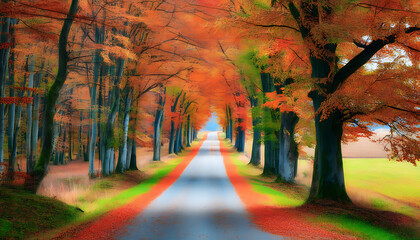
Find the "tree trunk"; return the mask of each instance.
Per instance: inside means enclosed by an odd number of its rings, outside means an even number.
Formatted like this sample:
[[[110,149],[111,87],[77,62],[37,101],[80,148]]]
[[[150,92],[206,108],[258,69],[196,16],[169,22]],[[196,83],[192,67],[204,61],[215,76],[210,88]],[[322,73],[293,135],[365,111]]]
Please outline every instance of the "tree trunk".
[[[32,125],[32,103],[28,103],[26,107],[27,107],[26,112],[27,119],[26,124],[26,153],[27,161],[26,172],[28,173],[32,172],[32,171],[34,164],[32,160],[32,153],[31,151],[32,147],[31,143]],[[28,80],[28,86],[29,88],[33,88],[34,82],[34,61],[33,56],[28,56],[28,71],[29,75]],[[31,97],[32,93],[31,91],[27,91],[28,98],[29,97]]]
[[[58,72],[55,80],[47,94],[47,102],[45,111],[44,130],[44,138],[43,145],[40,157],[35,166],[31,179],[28,178],[25,182],[25,188],[34,192],[35,192],[46,173],[49,160],[50,160],[54,146],[53,140],[54,130],[54,118],[56,111],[56,105],[59,93],[67,77],[68,72],[67,69],[67,64],[69,60],[68,56],[67,47],[68,36],[78,7],[78,0],[72,0],[69,12],[62,28],[59,39],[59,55]]]
[[[281,125],[279,139],[279,164],[278,181],[287,182],[294,182],[297,172],[297,166],[299,153],[298,150],[298,146],[295,140],[294,135],[295,127],[299,120],[298,116],[293,112],[283,112],[281,115]]]
[[[128,137],[127,142],[127,154],[126,158],[127,160],[127,169],[130,170],[131,162],[132,146],[132,138]]]
[[[265,148],[264,157],[264,164],[263,175],[272,175],[276,173],[276,165],[275,160],[278,158],[277,135],[272,123],[275,119],[274,117],[273,110],[269,109],[265,107],[263,110],[263,119],[265,128],[264,131],[264,150]],[[262,89],[264,93],[274,92],[274,82],[272,77],[267,73],[261,73]]]
[[[15,89],[13,88],[15,84],[15,77],[14,73],[15,67],[15,50],[14,52],[15,44],[15,37],[14,39],[15,31],[14,24],[15,20],[12,20],[11,23],[10,30],[9,28],[11,39],[11,44],[12,42],[11,49],[9,67],[9,96],[11,97],[15,97]],[[8,137],[8,151],[9,159],[12,151],[13,149],[14,135],[15,117],[16,111],[16,107],[15,103],[13,103],[9,105],[8,114],[8,127],[7,131]]]
[[[169,150],[169,154],[174,153],[175,137],[175,133],[176,129],[175,128],[175,124],[173,120],[171,120],[171,129],[170,133]]]
[[[19,104],[15,114],[16,118],[16,122],[12,124],[14,124],[14,130],[12,139],[11,144],[11,149],[9,152],[8,175],[8,179],[13,179],[14,177],[15,166],[17,154],[17,146],[18,142],[17,141],[18,135],[20,128],[20,124],[22,112],[22,105]],[[24,95],[24,91],[21,91],[18,93],[18,97],[23,97]],[[23,86],[27,85],[26,84],[26,76],[25,74],[24,79]]]
[[[186,145],[187,147],[191,147],[190,142],[191,144],[191,135],[190,130],[191,128],[190,123],[191,125],[190,120],[190,115],[188,115],[187,120],[186,135],[187,135],[186,138]]]
[[[31,151],[30,149],[31,155],[31,163],[35,164],[36,160],[38,156],[38,144],[39,124],[39,120],[40,96],[38,93],[34,93],[33,108],[33,119],[32,123],[31,142]],[[35,88],[39,88],[41,79],[42,79],[43,75],[44,74],[38,73],[35,75],[34,86]],[[34,166],[35,165],[32,165],[32,170]]]
[[[159,95],[159,103],[158,108],[156,111],[155,119],[154,124],[154,139],[153,144],[154,142],[153,149],[153,161],[160,161],[161,159],[161,141],[162,121],[163,121],[165,101],[166,97],[163,97],[160,93]],[[167,93],[166,92],[166,87],[165,89],[163,94]]]
[[[179,127],[178,127],[176,131],[175,144],[174,149],[175,147],[175,154],[177,154],[181,152],[182,146],[182,122]]]
[[[14,177],[15,166],[17,153],[17,141],[18,135],[20,128],[21,114],[22,110],[22,106],[20,104],[17,109],[16,117],[16,122],[15,129],[13,137],[12,148],[11,152],[9,152],[8,174],[8,179],[13,179]]]
[[[238,133],[237,137],[238,141],[237,150],[239,152],[244,152],[245,148],[245,132],[243,128],[242,127],[238,127]]]
[[[174,153],[175,151],[175,144],[176,140],[175,136],[177,131],[176,128],[175,123],[173,119],[175,117],[171,117],[171,129],[170,133],[169,150],[169,154]],[[183,91],[180,91],[180,92],[175,99],[174,103],[171,107],[171,112],[172,114],[176,112],[176,108],[181,95],[182,95]]]
[[[338,111],[334,111],[328,118],[321,121],[319,114],[315,115],[316,141],[316,150],[314,164],[313,177],[308,202],[315,202],[326,199],[341,202],[349,202],[351,201],[347,195],[345,187],[343,167],[341,147],[341,142],[343,131],[343,124],[341,121],[340,113]],[[315,113],[318,110],[325,98],[317,94],[313,99]]]
[[[105,129],[103,131],[103,136],[102,140],[104,148],[104,156],[102,160],[102,175],[107,176],[114,172],[114,166],[112,166],[112,162],[114,145],[115,140],[114,131],[114,123],[117,115],[120,110],[120,90],[119,86],[122,77],[125,61],[119,57],[118,62],[115,75],[116,75],[113,85],[109,100],[110,104],[109,104],[111,109],[109,113]],[[114,73],[111,71],[111,75]]]
[[[261,161],[261,132],[259,128],[259,125],[261,118],[260,114],[256,113],[258,112],[256,108],[259,107],[258,103],[258,99],[255,97],[251,97],[251,107],[253,107],[252,112],[253,135],[253,142],[252,147],[251,158],[249,164],[256,166],[260,165]]]
[[[130,140],[132,141],[131,146],[132,150],[131,151],[130,166],[130,170],[138,170],[137,164],[136,149],[136,141],[133,139]]]
[[[119,154],[116,172],[121,173],[128,169],[127,156],[127,140],[128,134],[129,120],[129,116],[132,98],[131,100],[131,90],[127,89],[127,92],[125,98],[125,107],[124,111],[123,128],[123,135],[122,144],[119,149]]]
[[[61,134],[61,122],[55,122],[54,125],[55,125],[54,136],[54,146],[56,146],[56,143]],[[55,165],[59,165],[60,163],[60,151],[57,149],[55,149],[55,157],[53,163]]]
[[[10,24],[10,18],[6,17],[0,19],[1,23],[0,24],[0,45],[4,45],[8,47],[1,47],[0,50],[0,98],[5,97],[6,79],[6,75],[8,67],[10,51],[9,45],[11,41],[10,37],[9,37],[11,33],[9,32]],[[3,163],[3,148],[5,128],[4,129],[5,104],[0,104],[0,162]]]

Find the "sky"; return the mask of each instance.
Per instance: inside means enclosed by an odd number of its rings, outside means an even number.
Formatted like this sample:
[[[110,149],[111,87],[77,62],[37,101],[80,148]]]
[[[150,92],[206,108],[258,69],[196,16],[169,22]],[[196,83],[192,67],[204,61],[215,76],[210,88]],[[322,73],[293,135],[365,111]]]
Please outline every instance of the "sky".
[[[204,128],[201,130],[206,131],[220,131],[222,130],[221,126],[217,123],[217,115],[214,113],[212,113],[212,115],[209,120],[206,124]]]

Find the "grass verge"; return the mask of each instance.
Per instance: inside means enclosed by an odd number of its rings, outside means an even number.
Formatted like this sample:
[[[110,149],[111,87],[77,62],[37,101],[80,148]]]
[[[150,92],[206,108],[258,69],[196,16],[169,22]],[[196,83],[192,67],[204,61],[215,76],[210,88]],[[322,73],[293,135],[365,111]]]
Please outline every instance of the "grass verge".
[[[248,164],[240,159],[240,154],[231,150],[231,158],[233,162],[238,168],[240,174],[246,177],[256,192],[269,196],[271,200],[267,205],[300,209],[304,212],[310,212],[312,216],[308,220],[321,226],[325,226],[329,230],[349,234],[362,239],[420,239],[419,232],[416,230],[420,224],[408,214],[404,214],[398,209],[385,209],[388,211],[383,211],[385,207],[390,205],[384,200],[374,202],[380,210],[368,209],[364,207],[357,206],[340,208],[336,206],[332,207],[314,206],[303,205],[308,194],[308,188],[304,185],[276,183],[274,177],[267,177],[261,176],[262,169]],[[231,147],[230,141],[224,141],[225,146]]]
[[[0,189],[0,239],[23,239],[32,233],[41,232],[63,226],[67,223],[73,221],[81,216],[81,212],[75,207],[66,204],[60,201],[53,199],[33,194],[20,188],[16,187],[12,188],[3,186]]]

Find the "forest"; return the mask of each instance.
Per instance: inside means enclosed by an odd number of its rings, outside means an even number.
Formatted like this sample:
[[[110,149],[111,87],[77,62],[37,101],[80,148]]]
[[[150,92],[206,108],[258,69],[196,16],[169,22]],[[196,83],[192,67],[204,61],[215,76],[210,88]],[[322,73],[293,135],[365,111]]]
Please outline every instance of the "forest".
[[[420,159],[420,3],[415,0],[142,0],[0,0],[0,199],[0,239],[22,239],[48,230],[50,235],[35,235],[37,239],[139,239],[139,235],[109,235],[105,219],[117,216],[125,208],[134,208],[132,215],[123,215],[120,225],[144,211],[145,219],[160,199],[189,202],[192,209],[179,207],[180,217],[201,223],[206,216],[194,212],[194,205],[207,195],[206,186],[213,191],[227,191],[224,181],[234,187],[233,193],[241,202],[229,204],[235,197],[225,199],[223,211],[236,211],[234,206],[245,205],[230,221],[246,211],[257,230],[240,233],[246,226],[235,220],[233,231],[242,239],[322,238],[329,239],[385,239],[384,235],[365,235],[322,225],[328,224],[323,213],[363,218],[363,224],[391,232],[395,239],[420,239],[420,177],[420,173],[416,166]],[[348,186],[350,179],[368,178],[363,167],[373,170],[377,167],[369,159],[352,168],[355,163],[343,158],[343,145],[361,140],[368,139],[380,145],[386,155],[377,163],[390,171],[374,175],[372,189],[384,199],[398,202],[399,210],[390,207],[374,210],[360,203],[360,199],[350,194],[357,190]],[[42,196],[69,210],[77,221],[51,212],[52,224],[31,229],[12,206],[20,201],[30,209],[33,203],[22,200]],[[72,200],[67,201],[53,186],[46,195],[47,183],[71,186],[77,183],[102,190],[89,206],[96,209],[94,213]],[[284,227],[279,219],[290,216],[298,224],[308,224],[308,233]],[[233,239],[233,235],[217,235],[212,227],[201,233],[201,226],[189,231],[207,235],[211,239]],[[216,134],[205,132],[206,123],[214,116],[223,131]],[[280,194],[300,197],[290,206],[280,200]],[[269,195],[277,202],[273,211],[260,201]],[[186,239],[175,235],[144,235],[150,239]],[[319,216],[315,223],[296,217],[302,212]],[[396,190],[388,194],[378,189],[387,184]],[[49,222],[37,217],[37,212],[30,212],[36,222]],[[91,226],[83,230],[73,230],[75,224]],[[106,207],[98,207],[100,198],[107,198]],[[173,191],[191,197],[181,201]],[[119,192],[115,186],[133,181]],[[67,178],[57,180],[54,174],[65,174]],[[306,185],[296,179],[305,174]],[[211,213],[213,204],[201,206]],[[88,195],[78,194],[75,198],[90,199]],[[378,129],[387,133],[377,138]],[[192,232],[188,239],[200,239]],[[405,192],[405,184],[413,187]],[[191,211],[198,220],[187,214]],[[263,209],[258,212],[253,204]],[[267,191],[252,193],[263,188]],[[264,210],[266,219],[260,216]]]

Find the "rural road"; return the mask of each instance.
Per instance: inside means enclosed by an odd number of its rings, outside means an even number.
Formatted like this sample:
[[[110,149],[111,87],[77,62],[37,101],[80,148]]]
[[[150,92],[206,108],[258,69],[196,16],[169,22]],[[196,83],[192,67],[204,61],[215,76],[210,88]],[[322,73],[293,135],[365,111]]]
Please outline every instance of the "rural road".
[[[130,240],[147,239],[183,240],[218,239],[246,239],[259,240],[282,239],[281,237],[264,232],[256,228],[250,221],[244,205],[238,196],[226,173],[222,156],[219,150],[219,141],[216,132],[211,132],[195,157],[177,180],[164,192],[149,205],[142,213],[138,215],[115,235],[116,239]]]

